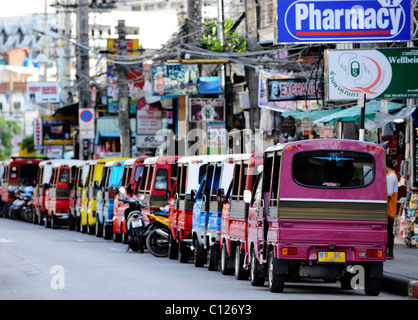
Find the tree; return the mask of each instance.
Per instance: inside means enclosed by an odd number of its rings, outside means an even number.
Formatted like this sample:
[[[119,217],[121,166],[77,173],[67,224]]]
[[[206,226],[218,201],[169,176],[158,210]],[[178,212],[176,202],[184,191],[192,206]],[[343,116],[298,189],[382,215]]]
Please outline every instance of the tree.
[[[24,151],[25,149],[28,154],[33,153],[35,151],[34,148],[34,135],[24,137],[21,143],[22,148]]]
[[[233,19],[227,19],[224,21],[225,49],[219,40],[217,40],[217,21],[206,22],[203,24],[204,28],[204,33],[202,37],[202,47],[208,50],[219,52],[246,52],[246,40],[235,32],[230,32],[235,23]]]
[[[0,116],[0,158],[9,158],[12,153],[12,140],[13,136],[19,133],[20,132],[19,125],[16,121],[13,121],[5,120],[4,117]]]

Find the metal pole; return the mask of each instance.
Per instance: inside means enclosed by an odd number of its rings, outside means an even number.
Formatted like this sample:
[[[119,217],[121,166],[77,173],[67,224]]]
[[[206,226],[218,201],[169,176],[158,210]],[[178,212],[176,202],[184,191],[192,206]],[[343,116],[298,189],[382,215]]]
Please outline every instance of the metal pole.
[[[129,111],[129,90],[127,76],[127,67],[123,65],[120,65],[117,67],[118,77],[117,79],[119,91],[119,95],[118,99],[119,103],[119,113],[120,133],[121,157],[126,158],[131,158],[131,136],[130,132]],[[126,35],[126,28],[124,20],[118,20],[118,24],[117,31],[118,29],[119,49],[120,54],[123,58],[127,54]]]
[[[360,141],[364,141],[364,136],[365,132],[364,131],[365,113],[365,104],[366,96],[364,92],[360,92],[358,96],[358,107],[360,107],[361,108],[360,125],[359,139]]]

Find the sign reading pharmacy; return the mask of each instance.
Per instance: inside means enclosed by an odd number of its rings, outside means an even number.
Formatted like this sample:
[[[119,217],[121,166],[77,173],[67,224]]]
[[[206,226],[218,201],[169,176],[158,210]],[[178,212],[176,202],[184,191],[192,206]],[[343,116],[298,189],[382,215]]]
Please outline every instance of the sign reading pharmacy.
[[[392,41],[406,41],[411,40],[411,5],[409,0],[345,0],[341,1],[327,0],[277,0],[277,32],[276,43],[316,42],[330,42],[345,41],[361,42]]]
[[[325,54],[326,74],[326,94],[327,100],[357,100],[359,92],[365,92],[367,99],[407,99],[418,98],[418,79],[415,74],[418,74],[418,48],[396,48],[392,49],[354,50],[326,50]]]

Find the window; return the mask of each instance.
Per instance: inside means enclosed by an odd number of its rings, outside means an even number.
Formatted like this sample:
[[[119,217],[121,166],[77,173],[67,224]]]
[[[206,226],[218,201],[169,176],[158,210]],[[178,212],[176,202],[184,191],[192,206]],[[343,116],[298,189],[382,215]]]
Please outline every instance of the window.
[[[65,168],[61,170],[59,178],[59,182],[62,183],[68,183],[69,181],[70,174],[70,170]]]
[[[155,167],[151,166],[150,165],[149,170],[147,177],[146,187],[146,191],[150,191],[151,189],[151,185],[153,177],[154,169],[154,168]]]
[[[158,169],[156,175],[155,184],[154,186],[155,190],[163,190],[167,189],[168,183],[168,170],[166,169]]]
[[[352,188],[365,187],[373,182],[375,173],[375,165],[373,156],[367,153],[351,151],[329,150],[314,150],[310,151],[297,153],[293,156],[292,163],[292,173],[294,181],[299,184],[307,187],[328,188]]]

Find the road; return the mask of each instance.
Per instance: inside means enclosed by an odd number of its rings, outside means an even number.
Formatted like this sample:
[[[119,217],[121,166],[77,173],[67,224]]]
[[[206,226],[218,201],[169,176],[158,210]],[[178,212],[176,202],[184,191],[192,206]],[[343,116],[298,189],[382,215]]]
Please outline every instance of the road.
[[[205,268],[196,268],[192,263],[182,264],[176,260],[165,258],[157,258],[146,252],[142,254],[126,250],[127,245],[65,229],[51,229],[21,221],[0,218],[0,300],[154,300],[185,301],[196,300],[298,300],[408,300],[408,298],[383,292],[377,297],[367,297],[362,290],[347,291],[340,289],[339,283],[327,284],[320,282],[287,284],[283,293],[279,294],[270,293],[267,287],[252,287],[249,281],[238,281],[232,276],[225,276],[216,271],[209,271]]]

